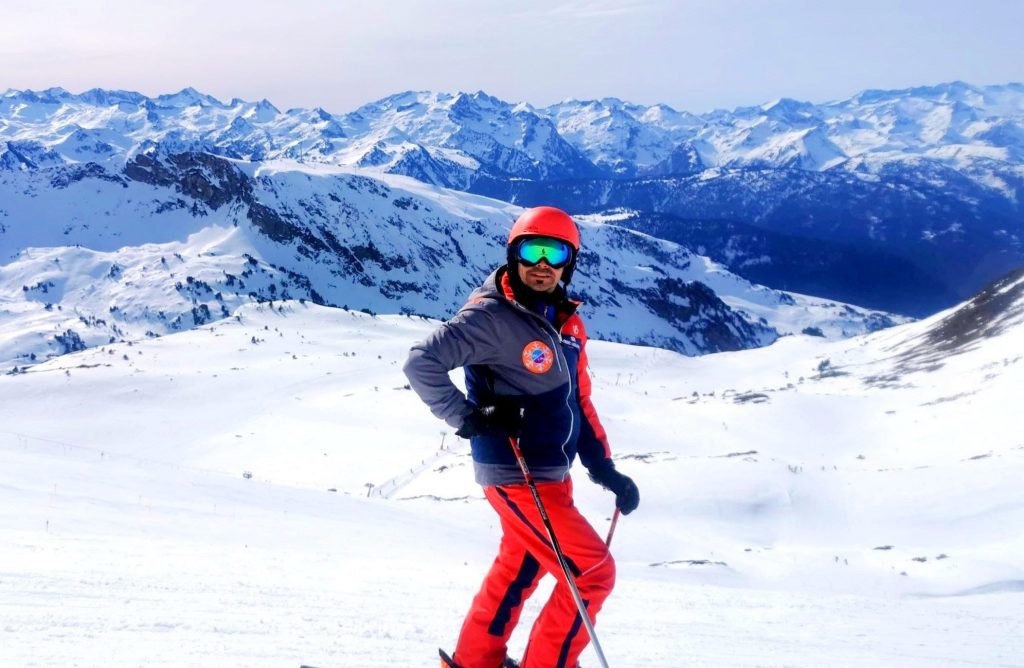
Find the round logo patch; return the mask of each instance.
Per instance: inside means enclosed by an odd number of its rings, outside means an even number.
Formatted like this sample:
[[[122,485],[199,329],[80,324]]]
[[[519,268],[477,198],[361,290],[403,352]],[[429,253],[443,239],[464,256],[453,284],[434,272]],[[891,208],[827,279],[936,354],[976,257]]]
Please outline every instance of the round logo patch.
[[[540,374],[548,372],[554,364],[554,354],[550,347],[541,341],[535,340],[527,344],[522,351],[522,361],[525,367],[530,371],[536,374]]]

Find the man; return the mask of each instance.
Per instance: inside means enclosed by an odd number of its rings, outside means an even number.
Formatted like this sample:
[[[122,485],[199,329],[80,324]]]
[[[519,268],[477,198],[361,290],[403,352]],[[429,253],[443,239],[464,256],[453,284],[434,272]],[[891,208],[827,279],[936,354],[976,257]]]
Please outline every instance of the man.
[[[509,436],[516,437],[591,620],[595,617],[614,585],[615,565],[603,540],[574,506],[569,468],[578,453],[593,480],[616,494],[616,505],[626,515],[639,505],[639,491],[631,479],[615,470],[606,435],[591,401],[583,322],[575,312],[581,302],[570,300],[566,293],[580,249],[579,231],[569,215],[554,207],[538,207],[526,211],[515,221],[508,240],[506,265],[495,270],[457,315],[412,349],[404,370],[412,386],[433,413],[470,440],[476,480],[499,517],[503,533],[497,556],[466,616],[452,661],[441,663],[456,668],[501,668],[506,660],[507,642],[519,618],[522,606],[544,573],[552,573],[559,581],[531,630],[521,668],[576,668],[577,658],[589,640],[530,491],[510,445]],[[450,381],[449,370],[465,367],[467,396]]]

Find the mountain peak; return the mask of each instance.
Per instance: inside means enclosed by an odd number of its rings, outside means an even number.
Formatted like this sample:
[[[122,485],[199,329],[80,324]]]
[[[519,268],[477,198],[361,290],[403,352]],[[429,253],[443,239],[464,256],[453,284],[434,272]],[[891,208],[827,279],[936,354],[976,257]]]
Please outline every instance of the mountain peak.
[[[990,87],[978,87],[962,81],[954,81],[925,86],[921,86],[899,89],[865,89],[843,102],[857,104],[873,104],[886,101],[910,98],[918,98],[941,102],[965,101],[972,102],[983,99],[984,93]]]
[[[281,112],[271,103],[267,99],[263,98],[252,106],[248,111],[244,113],[244,116],[260,123],[269,122],[276,118]]]
[[[491,95],[481,90],[474,93],[459,92],[452,99],[451,109],[467,109],[492,111],[493,110],[507,110],[513,107],[513,105],[505,101]]]
[[[121,103],[127,103],[137,105],[149,99],[139,92],[120,90],[110,90],[99,88],[92,88],[76,96],[77,99],[94,104],[109,105]]]
[[[493,105],[507,105],[508,103],[496,97],[489,94],[482,90],[479,90],[472,94],[473,99]]]
[[[361,106],[349,114],[350,117],[371,117],[382,113],[395,112],[400,113],[411,109],[418,105],[431,105],[445,102],[452,97],[446,94],[441,94],[423,90],[419,91],[408,90],[393,94]]]
[[[176,93],[161,95],[154,99],[163,106],[178,107],[184,107],[197,105],[202,106],[226,107],[226,105],[219,100],[209,95],[203,93],[190,86],[184,88]]]
[[[777,109],[789,111],[793,110],[800,111],[812,108],[814,105],[808,102],[798,100],[791,98],[783,97],[761,105],[761,108],[766,111]]]
[[[12,97],[19,98],[27,102],[43,104],[57,104],[68,98],[72,97],[72,94],[62,87],[52,87],[38,91],[27,89],[21,91],[14,89],[9,89],[5,92],[4,97]]]
[[[677,110],[669,105],[662,103],[656,103],[649,108],[649,110],[655,110],[660,113],[666,113],[677,114],[682,113]]]

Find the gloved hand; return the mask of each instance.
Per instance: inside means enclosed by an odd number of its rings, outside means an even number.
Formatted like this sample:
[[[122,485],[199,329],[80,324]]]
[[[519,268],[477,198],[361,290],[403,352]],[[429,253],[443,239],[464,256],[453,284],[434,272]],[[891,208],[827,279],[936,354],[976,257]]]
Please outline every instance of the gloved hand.
[[[590,470],[590,476],[591,480],[614,493],[616,497],[616,507],[625,515],[629,514],[639,506],[639,491],[637,486],[631,478],[617,471],[613,463],[609,460],[605,460],[602,464]]]
[[[464,418],[462,425],[456,432],[457,436],[467,439],[477,435],[487,434],[499,436],[518,436],[521,429],[522,418],[519,407],[511,404],[496,404],[476,408]]]

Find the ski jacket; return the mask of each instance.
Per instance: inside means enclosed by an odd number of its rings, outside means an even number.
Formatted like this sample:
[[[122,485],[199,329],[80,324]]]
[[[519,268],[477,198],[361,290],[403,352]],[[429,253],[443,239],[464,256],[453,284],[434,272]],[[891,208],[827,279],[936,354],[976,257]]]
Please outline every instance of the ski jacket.
[[[587,371],[586,330],[576,310],[580,302],[566,299],[556,307],[554,323],[517,301],[504,267],[498,268],[475,290],[460,311],[423,341],[414,345],[403,369],[415,391],[435,415],[457,429],[474,408],[508,402],[522,410],[523,421],[519,444],[532,476],[539,481],[564,481],[577,454],[588,469],[609,465],[611,457],[607,437],[590,398],[591,384]],[[476,481],[483,486],[524,483],[523,476],[506,437],[482,433],[470,439]],[[467,395],[463,394],[449,378],[449,371],[464,366]]]

